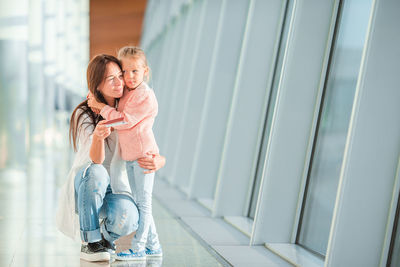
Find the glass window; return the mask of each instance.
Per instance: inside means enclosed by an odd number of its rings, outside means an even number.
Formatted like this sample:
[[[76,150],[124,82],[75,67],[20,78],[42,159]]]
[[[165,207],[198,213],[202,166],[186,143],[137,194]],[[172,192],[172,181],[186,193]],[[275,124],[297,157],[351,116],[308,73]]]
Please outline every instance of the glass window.
[[[400,267],[400,222],[399,218],[400,212],[400,198],[399,198],[397,206],[397,208],[394,225],[393,229],[391,242],[390,246],[388,259],[387,264],[386,266],[393,267]]]
[[[329,65],[329,68],[322,101],[317,129],[310,166],[297,239],[297,243],[321,255],[325,255],[326,251],[340,173],[355,91],[360,68],[362,53],[366,36],[372,0],[348,0],[341,3],[338,17],[334,43]]]
[[[283,24],[281,37],[275,69],[274,76],[267,109],[267,113],[264,128],[262,143],[257,164],[256,177],[254,181],[251,198],[248,216],[249,217],[254,219],[256,207],[259,191],[261,179],[263,171],[266,151],[266,149],[268,142],[273,112],[275,105],[276,96],[280,78],[282,70],[282,66],[287,40],[290,22],[292,14],[293,8],[293,0],[288,0],[287,5],[286,3],[285,17],[283,21]]]

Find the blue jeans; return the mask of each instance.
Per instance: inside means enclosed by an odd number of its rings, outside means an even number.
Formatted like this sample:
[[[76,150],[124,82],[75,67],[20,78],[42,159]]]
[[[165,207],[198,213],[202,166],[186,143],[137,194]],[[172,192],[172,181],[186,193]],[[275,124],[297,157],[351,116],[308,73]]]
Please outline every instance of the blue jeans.
[[[126,167],[131,189],[137,204],[139,212],[139,226],[133,239],[132,240],[132,248],[135,252],[144,250],[146,246],[148,249],[156,249],[160,248],[160,245],[152,214],[152,194],[154,179],[154,173],[146,174],[142,173],[147,169],[142,169],[136,161],[126,161]]]
[[[108,173],[102,164],[91,164],[89,167],[81,169],[77,174],[75,178],[75,196],[76,210],[79,214],[79,218],[81,234],[81,239],[86,242],[94,242],[102,240],[101,233],[109,242],[113,242],[120,237],[128,234],[137,230],[138,226],[138,210],[133,200],[128,196],[121,194],[113,194],[110,185],[110,178]],[[101,227],[99,221],[103,219]]]

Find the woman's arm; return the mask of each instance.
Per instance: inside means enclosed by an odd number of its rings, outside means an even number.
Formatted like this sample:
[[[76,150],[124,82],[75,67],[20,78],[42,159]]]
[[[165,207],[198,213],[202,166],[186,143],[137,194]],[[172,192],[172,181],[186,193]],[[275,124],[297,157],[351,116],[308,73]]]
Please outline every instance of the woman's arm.
[[[148,157],[140,158],[137,160],[139,164],[139,166],[143,168],[148,170],[149,171],[144,171],[144,173],[150,173],[154,172],[158,170],[164,166],[166,162],[166,158],[165,157],[158,154],[146,153],[152,157]]]
[[[111,133],[111,132],[110,128],[103,125],[105,121],[100,121],[97,125],[93,133],[93,137],[90,149],[90,151],[89,155],[92,161],[97,164],[102,164],[105,158],[105,154],[104,141]]]

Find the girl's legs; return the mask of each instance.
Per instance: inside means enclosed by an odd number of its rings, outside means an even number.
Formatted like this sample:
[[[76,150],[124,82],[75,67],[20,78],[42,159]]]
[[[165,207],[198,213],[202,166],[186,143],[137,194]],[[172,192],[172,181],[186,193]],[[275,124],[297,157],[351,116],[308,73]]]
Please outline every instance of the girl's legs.
[[[157,232],[156,233],[156,229],[154,221],[153,216],[151,216],[151,222],[147,238],[146,247],[151,250],[156,250],[160,248],[160,245]]]
[[[150,249],[156,249],[160,248],[160,245],[154,222],[152,214],[152,192],[154,180],[154,173],[144,174],[145,169],[141,168],[136,161],[129,161],[126,165],[130,184],[132,192],[135,195],[137,204],[139,211],[139,226],[132,241],[132,248],[134,252],[145,251],[146,246]]]

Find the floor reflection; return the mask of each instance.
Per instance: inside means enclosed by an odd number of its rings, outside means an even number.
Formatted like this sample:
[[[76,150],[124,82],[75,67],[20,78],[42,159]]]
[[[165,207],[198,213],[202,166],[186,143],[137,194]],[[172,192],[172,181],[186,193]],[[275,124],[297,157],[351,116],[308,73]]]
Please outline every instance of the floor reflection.
[[[152,259],[147,259],[144,261],[118,261],[112,260],[109,262],[89,262],[82,260],[80,260],[80,267],[95,267],[95,266],[99,267],[103,266],[103,267],[107,266],[114,267],[159,267],[164,265],[162,265],[163,259],[161,258],[157,258]]]

